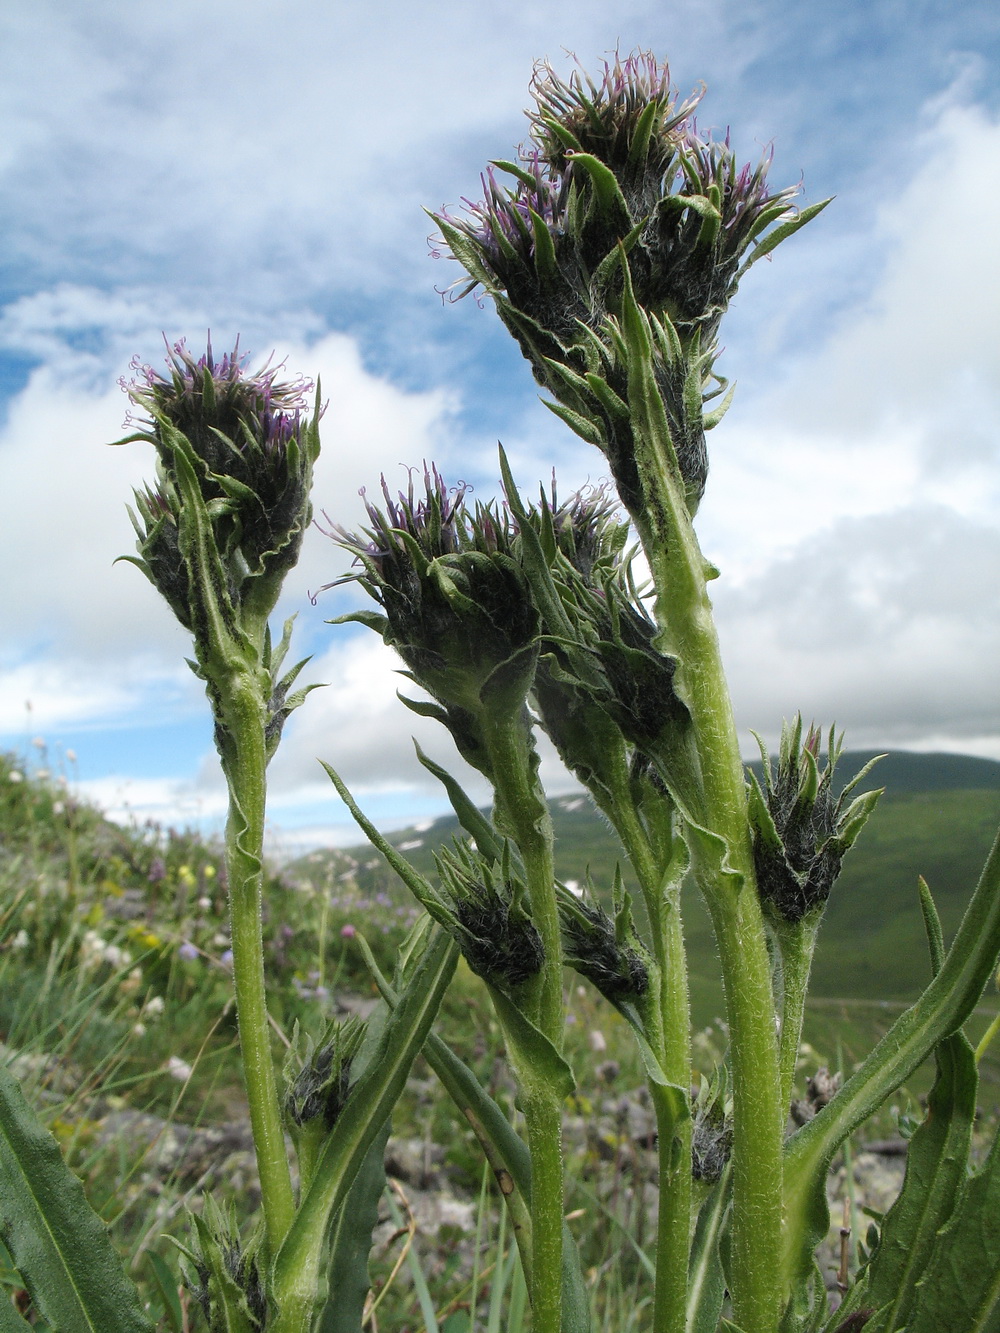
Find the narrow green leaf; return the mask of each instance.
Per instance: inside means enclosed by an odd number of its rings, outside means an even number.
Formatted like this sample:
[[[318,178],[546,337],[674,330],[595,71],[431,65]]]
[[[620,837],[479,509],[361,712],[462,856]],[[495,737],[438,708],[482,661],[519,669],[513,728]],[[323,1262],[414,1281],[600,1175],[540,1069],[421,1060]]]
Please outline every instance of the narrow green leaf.
[[[151,1333],[152,1326],[144,1314],[136,1288],[127,1276],[102,1222],[86,1200],[81,1182],[66,1165],[55,1141],[29,1107],[15,1078],[0,1068],[0,1233],[35,1307],[55,1329],[71,1333]]]
[[[314,1326],[313,1333],[360,1333],[365,1303],[371,1285],[368,1266],[374,1228],[378,1225],[379,1204],[386,1182],[384,1155],[392,1120],[387,1120],[381,1132],[375,1138],[348,1194],[346,1203],[333,1220],[330,1243],[329,1286],[327,1298]]]
[[[971,900],[938,974],[913,1006],[899,1017],[861,1066],[815,1119],[792,1136],[786,1146],[784,1188],[786,1218],[783,1261],[785,1283],[788,1290],[811,1258],[829,1223],[824,1184],[828,1166],[841,1143],[897,1088],[941,1042],[961,1029],[994,971],[1000,947],[1000,838],[998,834]]]
[[[586,383],[610,417],[622,420],[629,418],[629,410],[627,404],[617,395],[600,375],[589,372],[586,376]]]
[[[728,389],[721,401],[713,410],[703,413],[702,424],[704,430],[709,431],[715,428],[721,421],[728,411],[732,403],[737,385],[734,382]]]
[[[184,1333],[184,1316],[179,1297],[177,1281],[173,1272],[164,1259],[153,1251],[146,1251],[148,1264],[152,1271],[156,1289],[164,1306],[164,1310],[172,1333]]]
[[[940,970],[944,960],[945,952],[941,922],[928,885],[921,875],[918,879],[918,890],[921,910],[931,958],[932,974],[936,976]]]
[[[700,1208],[690,1251],[685,1333],[716,1333],[724,1302],[726,1285],[719,1247],[720,1238],[726,1222],[731,1196],[730,1183],[731,1165],[727,1163],[722,1175]]]
[[[331,625],[337,625],[351,623],[361,624],[374,631],[384,638],[389,626],[388,618],[382,614],[371,610],[364,609],[349,613],[324,622]]]
[[[319,760],[353,817],[374,847],[379,851],[390,866],[434,919],[445,925],[449,923],[450,917],[446,906],[430,883],[384,838],[359,807],[338,773],[329,764]]]
[[[571,430],[586,442],[600,448],[604,446],[604,435],[599,426],[589,419],[557,402],[541,399],[544,405],[569,426]]]
[[[545,280],[557,275],[558,267],[553,237],[544,219],[533,210],[529,210],[533,232],[535,267],[539,277]]]
[[[629,170],[637,171],[642,167],[648,154],[649,146],[657,121],[662,115],[662,105],[655,99],[648,102],[635,125],[627,162]]]
[[[538,188],[538,180],[526,169],[514,161],[503,159],[492,159],[490,165],[514,176],[529,189],[534,190]]]
[[[520,1082],[524,1085],[542,1082],[554,1089],[560,1098],[568,1097],[575,1090],[576,1082],[571,1068],[549,1039],[530,1021],[503,991],[487,983]]]
[[[570,159],[574,166],[579,166],[586,172],[593,186],[593,195],[598,211],[607,218],[623,220],[627,223],[631,222],[627,205],[614,172],[594,155],[582,152],[574,152]]]
[[[766,255],[772,252],[777,246],[819,214],[832,201],[832,197],[804,209],[795,217],[778,226],[760,241],[755,246],[739,271],[738,278],[742,277],[751,266]]]
[[[489,820],[474,804],[454,777],[425,754],[418,743],[413,741],[419,762],[444,785],[453,809],[461,825],[474,840],[479,851],[490,860],[499,861],[502,853],[502,841]]]

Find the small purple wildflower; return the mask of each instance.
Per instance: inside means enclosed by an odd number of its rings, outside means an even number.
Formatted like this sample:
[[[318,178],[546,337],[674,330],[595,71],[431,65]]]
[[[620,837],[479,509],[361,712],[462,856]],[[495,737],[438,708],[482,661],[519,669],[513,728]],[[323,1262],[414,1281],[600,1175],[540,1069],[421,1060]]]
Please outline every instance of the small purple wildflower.
[[[219,960],[221,965],[227,969],[231,969],[233,962],[233,953],[232,949],[226,949],[221,955]]]
[[[184,940],[178,948],[178,956],[185,961],[196,961],[200,956],[200,950],[190,941]]]
[[[151,863],[147,878],[151,884],[157,884],[163,881],[166,877],[166,867],[162,858],[158,856],[153,858]]]
[[[354,925],[350,923],[345,923],[341,928],[340,933],[341,937],[345,939],[353,938],[356,934],[356,929]]]

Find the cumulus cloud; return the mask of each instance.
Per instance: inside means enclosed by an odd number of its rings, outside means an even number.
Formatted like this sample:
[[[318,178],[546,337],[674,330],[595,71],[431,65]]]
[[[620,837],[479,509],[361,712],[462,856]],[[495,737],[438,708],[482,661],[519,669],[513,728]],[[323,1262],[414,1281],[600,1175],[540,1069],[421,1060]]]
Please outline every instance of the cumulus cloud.
[[[800,710],[808,720],[845,727],[851,747],[939,748],[946,737],[951,747],[1000,757],[1000,712],[995,665],[1000,658],[1000,530],[974,523],[942,506],[912,505],[893,513],[841,520],[740,586],[720,592],[716,605],[740,723],[775,738],[782,718]]]
[[[448,0],[433,13],[391,0],[373,32],[373,11],[363,6],[324,6],[303,0],[281,6],[226,0],[209,7],[187,0],[172,5],[83,3],[71,7],[41,0],[28,10],[6,16],[6,71],[0,94],[6,130],[0,160],[6,182],[8,234],[24,260],[55,277],[84,269],[97,276],[148,274],[159,263],[186,289],[252,290],[272,307],[296,286],[308,296],[340,287],[379,291],[426,277],[423,206],[453,201],[476,182],[461,158],[474,143],[474,169],[524,136],[522,107],[532,59],[573,48],[592,60],[648,16],[649,3],[622,3],[611,17],[603,0],[560,0],[543,6],[516,0],[489,11]],[[682,45],[703,41],[719,6],[686,0],[673,20]],[[683,24],[684,12],[698,13],[698,23]]]
[[[981,108],[944,99],[928,109],[917,170],[907,185],[884,205],[870,246],[886,256],[884,270],[864,300],[839,315],[829,337],[820,346],[787,361],[764,387],[751,387],[710,440],[714,468],[700,520],[706,550],[739,578],[845,516],[862,517],[914,503],[942,503],[962,514],[985,521],[997,514],[1000,492],[1000,352],[995,334],[1000,298],[1000,255],[993,239],[994,219],[1000,207],[1000,123]],[[954,194],[942,181],[976,180],[976,201],[957,216]]]

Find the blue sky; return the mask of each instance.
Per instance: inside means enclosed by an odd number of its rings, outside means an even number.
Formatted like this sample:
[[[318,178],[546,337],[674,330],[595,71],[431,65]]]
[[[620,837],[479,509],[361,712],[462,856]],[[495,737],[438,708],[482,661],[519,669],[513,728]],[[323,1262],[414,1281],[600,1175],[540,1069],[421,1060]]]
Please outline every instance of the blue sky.
[[[338,523],[359,520],[358,488],[426,458],[491,495],[500,438],[528,489],[557,469],[562,490],[602,476],[601,460],[541,408],[530,374],[489,307],[441,302],[456,266],[429,258],[427,208],[478,196],[479,171],[521,141],[532,61],[546,56],[565,73],[569,50],[591,69],[611,50],[644,46],[667,58],[680,91],[707,83],[699,124],[725,130],[750,159],[773,141],[775,186],[802,180],[806,202],[836,194],[833,206],[748,278],[725,321],[721,370],[739,382],[732,413],[712,437],[712,475],[699,522],[703,546],[724,572],[715,598],[741,727],[773,736],[793,711],[845,727],[849,745],[958,750],[1000,758],[1000,529],[1000,260],[994,232],[1000,209],[1000,19],[993,4],[847,0],[833,7],[739,0],[667,4],[500,0],[490,6],[374,0],[363,6],[307,0],[153,4],[150,0],[12,0],[0,17],[0,492],[3,496],[0,745],[64,767],[116,816],[212,824],[224,807],[201,688],[184,666],[185,638],[136,569],[112,562],[133,545],[124,503],[152,466],[142,445],[113,450],[126,405],[116,383],[134,353],[156,363],[162,335],[242,345],[322,380],[328,403],[315,501]],[[315,532],[283,598],[314,678],[329,682],[292,721],[272,772],[272,843],[278,850],[354,837],[315,760],[319,754],[340,769],[374,815],[389,823],[430,816],[442,803],[411,756],[417,720],[395,701],[394,662],[370,634],[323,623],[348,608],[351,593],[326,593],[314,608],[307,593],[345,571],[345,557]],[[422,728],[421,744],[451,764],[448,738]],[[550,758],[545,767],[555,790],[568,783]]]

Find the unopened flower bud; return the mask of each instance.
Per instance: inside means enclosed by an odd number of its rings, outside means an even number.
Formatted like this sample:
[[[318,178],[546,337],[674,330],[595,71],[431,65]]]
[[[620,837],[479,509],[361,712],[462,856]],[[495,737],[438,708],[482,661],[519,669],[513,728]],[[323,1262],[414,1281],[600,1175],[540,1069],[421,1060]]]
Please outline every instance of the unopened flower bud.
[[[649,958],[633,927],[629,894],[621,890],[620,881],[616,886],[616,908],[614,919],[596,902],[580,899],[570,893],[560,893],[559,904],[566,962],[590,981],[601,994],[613,1004],[639,1000],[649,989]]]
[[[319,451],[318,406],[311,408],[309,381],[279,381],[280,366],[266,365],[251,374],[238,346],[217,361],[209,341],[206,353],[196,360],[182,341],[168,348],[166,376],[134,360],[135,379],[120,381],[132,404],[143,414],[139,419],[125,418],[133,432],[119,443],[145,439],[156,448],[159,463],[157,484],[136,493],[135,524],[139,555],[134,561],[146,573],[187,628],[196,629],[203,615],[204,580],[211,572],[195,567],[206,556],[180,518],[196,487],[221,567],[223,586],[215,590],[219,602],[240,607],[262,578],[271,585],[274,599],[283,576],[294,564],[311,517],[309,498],[313,464]]]
[[[312,1121],[321,1120],[326,1130],[331,1129],[336,1122],[349,1094],[351,1083],[351,1068],[365,1035],[365,1024],[355,1018],[343,1023],[333,1022],[317,1046],[308,1039],[296,1073],[286,1065],[287,1092],[285,1099],[285,1112],[295,1126],[301,1127]]]
[[[843,744],[831,728],[828,740],[828,762],[821,772],[818,764],[821,732],[811,726],[803,742],[801,716],[792,725],[783,725],[778,767],[775,775],[764,744],[759,740],[763,761],[764,788],[751,773],[749,796],[749,815],[753,833],[753,853],[759,894],[766,908],[784,922],[795,923],[811,912],[823,909],[842,865],[843,857],[856,840],[882,793],[882,789],[864,793],[844,808],[845,798],[873,767],[874,759],[835,798],[832,788],[833,775]]]
[[[432,712],[449,726],[463,755],[479,768],[484,762],[476,722],[485,709],[511,717],[522,711],[532,681],[537,653],[538,620],[524,575],[513,555],[507,519],[494,506],[478,505],[473,511],[465,505],[465,485],[450,493],[435,467],[424,471],[424,496],[416,497],[412,476],[408,490],[394,501],[383,478],[384,510],[368,502],[371,527],[355,535],[335,527],[330,534],[353,555],[360,570],[352,576],[381,605],[384,615],[365,612],[340,617],[341,621],[358,620],[377,630],[404,660],[412,678],[437,700],[437,706],[414,705],[420,711]]]
[[[557,399],[554,409],[579,435],[605,450],[625,504],[634,514],[643,497],[628,409],[628,378],[615,322],[621,311],[625,263],[636,303],[670,332],[657,357],[655,375],[670,424],[675,455],[692,512],[698,505],[708,475],[704,431],[714,425],[724,407],[703,417],[703,405],[725,385],[713,373],[719,323],[744,271],[817,212],[822,204],[798,213],[791,205],[797,186],[771,194],[766,184],[770,153],[755,166],[739,164],[727,138],[720,143],[698,132],[694,116],[701,92],[680,103],[670,86],[669,69],[647,51],[605,63],[602,77],[595,81],[578,69],[565,81],[544,62],[534,72],[530,137],[517,162],[495,162],[483,177],[484,199],[461,216],[435,214],[444,242],[469,275],[452,289],[459,298],[481,285],[491,296],[539,380]],[[502,186],[494,169],[507,173],[513,184]]]
[[[464,844],[459,844],[452,850],[446,849],[436,856],[437,865],[455,917],[453,932],[471,969],[486,980],[505,989],[518,987],[541,971],[544,953],[541,937],[530,917],[524,885],[516,878],[510,865],[491,863]]]

